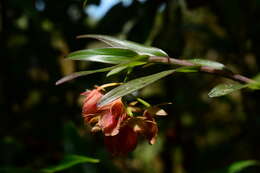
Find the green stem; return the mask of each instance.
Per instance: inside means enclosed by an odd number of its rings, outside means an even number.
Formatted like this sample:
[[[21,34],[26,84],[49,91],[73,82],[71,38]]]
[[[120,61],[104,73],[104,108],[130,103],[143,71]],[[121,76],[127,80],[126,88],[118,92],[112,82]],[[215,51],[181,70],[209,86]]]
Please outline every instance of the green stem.
[[[133,68],[128,68],[127,74],[126,75],[124,79],[124,82],[127,82],[128,78],[130,74],[133,70]]]
[[[152,106],[147,102],[144,100],[140,98],[137,98],[137,101],[144,105],[144,106],[148,108]]]

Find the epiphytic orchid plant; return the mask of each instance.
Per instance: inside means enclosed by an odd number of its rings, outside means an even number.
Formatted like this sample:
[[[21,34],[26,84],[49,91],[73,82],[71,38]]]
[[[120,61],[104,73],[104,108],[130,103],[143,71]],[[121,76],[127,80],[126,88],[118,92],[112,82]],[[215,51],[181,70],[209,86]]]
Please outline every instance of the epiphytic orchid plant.
[[[209,97],[215,97],[222,96],[243,88],[260,89],[260,76],[256,77],[254,80],[238,74],[235,74],[221,63],[202,59],[195,59],[183,60],[171,58],[162,50],[157,48],[144,46],[133,42],[117,39],[109,36],[99,35],[83,35],[78,38],[92,38],[97,39],[109,45],[110,47],[103,48],[89,49],[77,51],[69,54],[67,58],[71,60],[76,60],[89,61],[113,64],[113,66],[105,68],[86,71],[77,72],[64,77],[57,81],[56,85],[66,82],[78,77],[100,72],[107,72],[107,77],[127,70],[130,74],[136,66],[141,66],[144,68],[149,64],[159,63],[174,64],[169,69],[168,65],[165,70],[158,73],[148,75],[128,81],[118,81],[114,83],[105,84],[101,86],[97,86],[95,89],[87,91],[81,94],[85,97],[83,103],[82,114],[85,123],[91,126],[91,132],[102,131],[105,137],[105,143],[109,151],[115,154],[124,154],[130,152],[136,147],[138,136],[144,136],[150,144],[155,144],[158,129],[155,118],[158,116],[168,115],[165,111],[157,106],[152,106],[141,98],[136,97],[136,101],[126,103],[122,98],[160,79],[175,73],[202,72],[221,76],[236,81],[233,83],[216,85],[209,93]],[[112,86],[116,87],[106,93],[105,89]]]

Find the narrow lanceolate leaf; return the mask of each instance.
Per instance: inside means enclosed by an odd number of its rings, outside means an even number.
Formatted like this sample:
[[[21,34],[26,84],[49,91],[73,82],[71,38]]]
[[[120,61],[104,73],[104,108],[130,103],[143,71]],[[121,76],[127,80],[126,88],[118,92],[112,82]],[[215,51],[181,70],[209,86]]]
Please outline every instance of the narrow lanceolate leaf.
[[[82,36],[78,36],[78,38],[92,38],[97,39],[104,42],[109,45],[113,47],[118,47],[123,48],[130,49],[139,53],[139,54],[143,54],[153,56],[169,56],[163,50],[153,47],[144,46],[140,44],[134,42],[123,40],[108,36],[102,35],[80,35]]]
[[[246,87],[247,87],[247,85],[237,84],[229,83],[231,84],[222,84],[218,85],[211,90],[208,95],[210,96],[208,97],[217,97],[229,94],[230,93]]]
[[[68,59],[75,60],[89,61],[107,63],[112,64],[116,64],[125,63],[130,61],[134,59],[134,58],[138,58],[138,54],[132,50],[120,48],[98,48],[96,49],[90,49],[77,51],[70,53],[67,57]]]
[[[55,83],[57,85],[64,83],[79,77],[88,75],[100,72],[104,72],[109,71],[113,69],[118,67],[118,65],[110,67],[94,70],[86,71],[84,71],[76,72],[66,76],[62,78]]]
[[[103,96],[99,104],[99,106],[102,106],[111,102],[121,97],[131,93],[148,85],[168,75],[173,73],[176,70],[168,70],[166,71],[165,71],[151,75],[139,78],[132,80],[120,86],[113,89],[109,92]]]
[[[126,69],[127,69],[127,66],[119,66],[121,67],[116,67],[118,68],[113,69],[106,74],[107,77],[117,74]]]
[[[66,156],[65,156],[63,160],[62,160],[60,164],[58,164],[58,165],[43,169],[42,172],[47,173],[52,173],[64,170],[69,168],[77,164],[84,163],[98,163],[99,161],[98,159],[90,158],[85,156],[73,155],[68,155]]]
[[[232,164],[228,167],[228,171],[226,172],[231,173],[238,173],[247,168],[253,166],[260,166],[260,162],[255,160],[246,160],[242,161],[236,162]]]
[[[62,78],[55,83],[57,85],[64,83],[79,77],[88,75],[101,72],[112,71],[115,69],[123,67],[124,68],[132,67],[145,64],[148,62],[137,62],[133,61],[135,62],[124,63],[122,64],[118,64],[114,66],[100,69],[95,70],[83,71],[73,73]],[[120,72],[119,70],[121,69],[118,69],[118,72]],[[114,74],[117,72],[113,72]],[[112,75],[111,73],[110,75]]]
[[[219,69],[224,69],[225,67],[224,65],[218,62],[204,59],[192,59],[188,60],[188,61],[196,65],[205,66],[214,67],[212,68]]]
[[[117,74],[124,70],[128,68],[131,68],[137,66],[143,65],[147,63],[148,62],[143,62],[133,61],[135,62],[126,63],[128,64],[123,64],[120,66],[111,70],[112,71],[108,72],[106,76],[108,77],[109,76]]]

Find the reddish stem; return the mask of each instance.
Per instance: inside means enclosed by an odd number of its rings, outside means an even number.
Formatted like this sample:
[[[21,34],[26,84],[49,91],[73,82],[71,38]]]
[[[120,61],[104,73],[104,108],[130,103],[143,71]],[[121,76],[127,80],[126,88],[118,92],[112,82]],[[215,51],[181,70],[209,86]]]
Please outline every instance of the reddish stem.
[[[224,69],[216,69],[212,67],[208,66],[201,66],[199,70],[201,72],[203,72],[211,74],[218,75],[223,77],[228,78],[241,83],[250,83],[255,82],[255,81],[251,79],[241,75],[237,74],[235,74],[231,71]],[[148,60],[150,62],[171,63],[169,64],[171,64],[183,66],[192,66],[196,65],[186,60],[182,60],[173,58],[167,57],[151,56]]]

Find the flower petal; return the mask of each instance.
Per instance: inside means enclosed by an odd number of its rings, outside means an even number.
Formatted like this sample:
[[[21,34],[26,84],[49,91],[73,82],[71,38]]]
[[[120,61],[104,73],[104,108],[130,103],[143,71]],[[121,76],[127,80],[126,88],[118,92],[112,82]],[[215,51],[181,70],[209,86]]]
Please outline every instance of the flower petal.
[[[88,91],[81,94],[86,96],[86,97],[83,102],[83,106],[82,111],[83,116],[87,116],[89,114],[93,114],[97,113],[98,109],[97,111],[97,103],[99,102],[103,95],[98,89],[95,89],[91,91]]]
[[[134,150],[137,144],[137,137],[138,137],[137,133],[134,132],[132,128],[126,125],[127,126],[123,126],[120,130],[120,131],[121,132],[114,136],[105,136],[104,140],[105,142],[105,144],[108,150],[109,151],[114,155],[122,155],[126,154],[131,151]]]
[[[113,101],[111,106],[109,110],[105,111],[101,117],[101,118],[98,124],[102,128],[105,135],[106,136],[113,136],[118,135],[121,122],[125,119],[126,115],[124,112],[124,106],[121,100],[122,99],[117,99],[119,100]],[[105,108],[100,108],[103,109]]]

